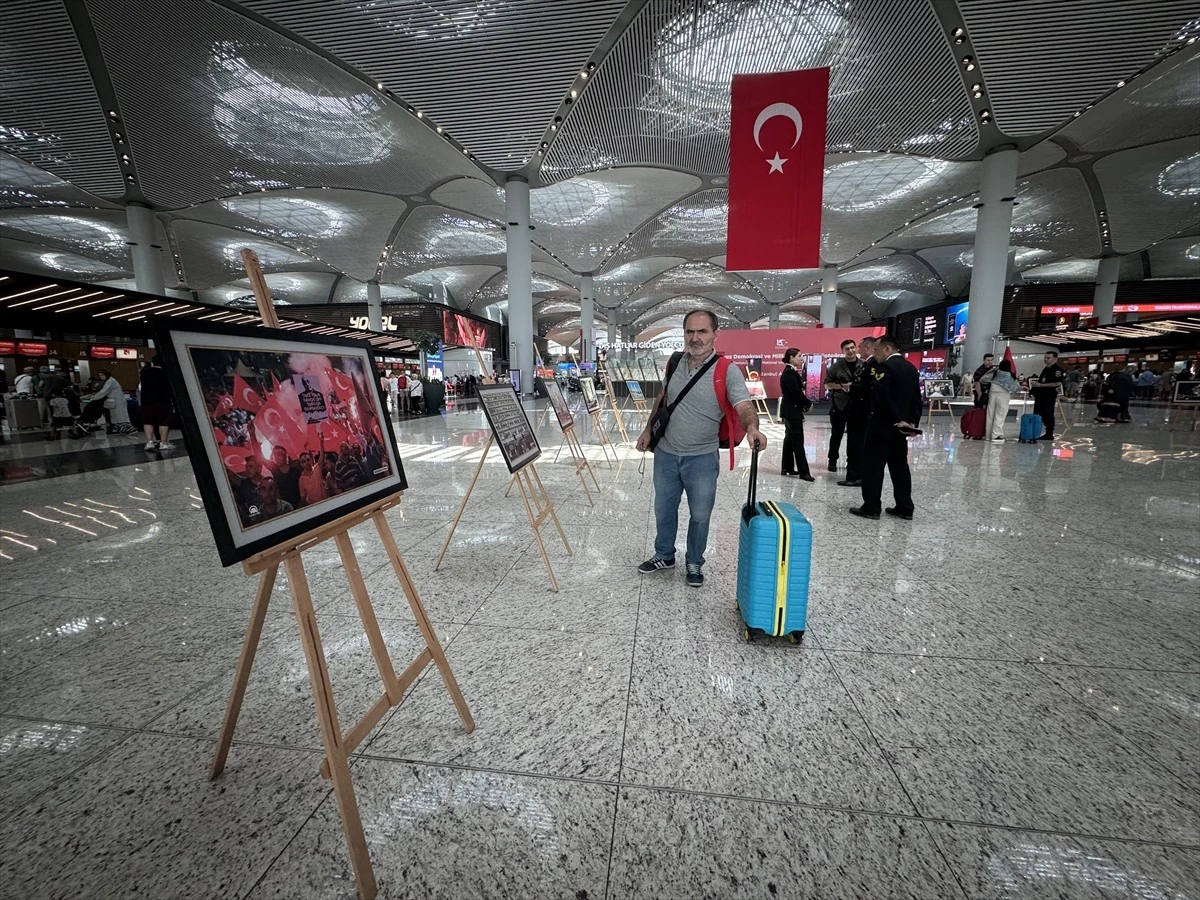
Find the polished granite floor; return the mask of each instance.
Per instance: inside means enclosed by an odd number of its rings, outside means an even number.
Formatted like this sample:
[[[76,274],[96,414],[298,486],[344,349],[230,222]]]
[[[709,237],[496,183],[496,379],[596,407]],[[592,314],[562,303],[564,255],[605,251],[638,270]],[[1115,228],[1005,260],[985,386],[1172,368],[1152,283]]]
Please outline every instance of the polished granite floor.
[[[652,545],[652,479],[628,448],[610,468],[585,432],[603,491],[592,508],[543,419],[541,471],[575,551],[547,542],[561,591],[552,594],[518,499],[503,497],[508,478],[497,454],[489,460],[440,572],[432,566],[488,432],[478,411],[403,423],[399,431],[411,490],[389,519],[478,724],[465,735],[436,674],[422,678],[354,756],[353,773],[382,898],[517,898],[1200,898],[1200,434],[1167,426],[1160,410],[1141,410],[1129,426],[1072,425],[1053,446],[963,442],[945,421],[913,444],[916,520],[864,522],[845,513],[857,495],[820,470],[828,419],[817,413],[807,425],[808,455],[819,478],[811,485],[778,477],[780,428],[773,426],[760,495],[791,500],[814,522],[815,550],[809,630],[800,648],[769,639],[742,644],[732,598],[738,509],[746,494],[746,458],[721,476],[704,589],[686,589],[680,570],[643,579],[633,569]],[[213,784],[205,778],[254,588],[239,569],[220,569],[188,460],[181,455],[0,488],[0,896],[18,898],[348,898],[355,893],[335,803],[317,772],[321,749],[301,646],[284,594],[273,604],[226,774]],[[306,558],[343,727],[366,710],[381,689],[334,551],[320,548]],[[400,666],[419,651],[419,635],[374,535],[362,528],[353,537],[389,645]]]

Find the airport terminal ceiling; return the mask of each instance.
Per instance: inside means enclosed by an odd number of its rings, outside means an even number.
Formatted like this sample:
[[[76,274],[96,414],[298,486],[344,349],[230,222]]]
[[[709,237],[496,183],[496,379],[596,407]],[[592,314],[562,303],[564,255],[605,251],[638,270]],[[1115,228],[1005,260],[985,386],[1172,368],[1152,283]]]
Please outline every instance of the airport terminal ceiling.
[[[731,273],[725,269],[730,77],[735,74],[827,66],[832,70],[822,230],[822,260],[839,268],[838,306],[857,323],[964,294],[969,286],[980,161],[990,150],[1013,145],[1021,152],[1012,238],[1014,276],[1030,281],[1091,281],[1100,256],[1123,255],[1122,280],[1197,276],[1200,262],[1200,12],[1190,0],[1082,0],[1066,9],[1056,0],[419,0],[356,3],[325,0],[69,0],[57,2],[2,1],[5,64],[0,109],[0,246],[5,267],[98,284],[126,285],[133,274],[124,206],[143,203],[154,209],[166,286],[221,304],[248,292],[237,252],[254,247],[280,300],[294,305],[363,298],[365,283],[378,280],[387,299],[437,299],[480,314],[507,301],[504,181],[515,175],[530,182],[535,316],[541,334],[569,334],[579,323],[581,276],[593,274],[597,322],[658,332],[690,304],[712,308],[727,322],[763,326],[776,305],[787,324],[811,324],[819,311],[821,271]]]

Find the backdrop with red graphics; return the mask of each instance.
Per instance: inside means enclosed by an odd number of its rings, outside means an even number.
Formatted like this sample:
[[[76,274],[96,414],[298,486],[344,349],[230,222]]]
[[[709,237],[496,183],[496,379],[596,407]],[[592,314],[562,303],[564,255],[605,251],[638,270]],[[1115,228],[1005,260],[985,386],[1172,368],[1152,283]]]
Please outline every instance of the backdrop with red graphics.
[[[806,374],[806,391],[814,401],[822,395],[825,370],[832,360],[841,356],[840,345],[846,338],[858,341],[863,337],[882,335],[886,330],[881,326],[861,328],[829,328],[719,330],[716,339],[716,350],[740,366],[744,373],[757,372],[765,387],[769,398],[780,397],[779,379],[784,367],[782,359],[785,351],[790,348],[798,349],[804,359],[798,365]]]

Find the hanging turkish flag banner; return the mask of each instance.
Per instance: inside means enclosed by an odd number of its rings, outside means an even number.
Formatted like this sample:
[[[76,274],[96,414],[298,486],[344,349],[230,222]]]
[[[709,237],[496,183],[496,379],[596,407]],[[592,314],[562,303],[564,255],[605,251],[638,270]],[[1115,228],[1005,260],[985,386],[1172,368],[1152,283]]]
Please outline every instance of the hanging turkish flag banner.
[[[820,266],[821,221],[829,80],[828,67],[783,73],[733,76],[732,85],[728,223],[726,269],[733,271],[815,268]]]

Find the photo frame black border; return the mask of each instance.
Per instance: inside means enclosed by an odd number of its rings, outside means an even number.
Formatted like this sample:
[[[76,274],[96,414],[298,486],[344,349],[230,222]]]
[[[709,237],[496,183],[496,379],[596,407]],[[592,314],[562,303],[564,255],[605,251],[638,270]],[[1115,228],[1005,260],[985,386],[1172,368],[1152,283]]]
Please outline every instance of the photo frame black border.
[[[532,423],[529,422],[519,395],[512,391],[511,386],[506,384],[498,384],[490,385],[484,384],[477,388],[480,403],[497,446],[499,446],[501,453],[510,474],[515,474],[541,456],[542,450]],[[505,392],[512,397],[522,412],[537,449],[537,453],[523,462],[518,467],[514,469],[506,449],[497,434],[495,425],[492,420],[491,413],[484,398],[489,393],[499,394]]]
[[[1197,386],[1200,385],[1200,381],[1194,380],[1183,380],[1175,383],[1171,401],[1173,403],[1183,405],[1190,405],[1200,403],[1200,398],[1192,396],[1183,396],[1181,391],[1187,387]]]
[[[589,414],[599,412],[601,408],[601,406],[596,387],[595,379],[590,376],[584,376],[579,379],[586,409]],[[585,382],[591,382],[592,396],[595,401],[594,407],[588,401],[588,391],[582,387]]]
[[[551,407],[560,428],[564,432],[569,428],[574,427],[574,418],[570,413],[570,407],[563,392],[561,387],[555,379],[546,380],[546,389],[551,403]],[[565,423],[559,413],[559,408],[554,403],[553,397],[556,390],[558,396],[562,401],[563,407],[567,412],[569,419]]]
[[[156,351],[162,358],[167,370],[190,459],[222,565],[227,567],[284,543],[371,504],[407,490],[408,485],[392,424],[376,373],[375,353],[370,345],[358,340],[302,334],[284,330],[230,325],[166,317],[153,317],[149,325],[154,329]],[[383,414],[385,441],[400,483],[355,497],[352,502],[331,505],[329,509],[305,518],[291,526],[240,546],[234,542],[233,531],[226,519],[216,479],[218,474],[211,470],[205,448],[205,431],[192,406],[183,367],[175,355],[173,335],[180,331],[258,340],[272,340],[303,345],[297,352],[320,353],[319,349],[366,351],[369,369],[367,381]],[[207,440],[213,435],[208,427]]]

